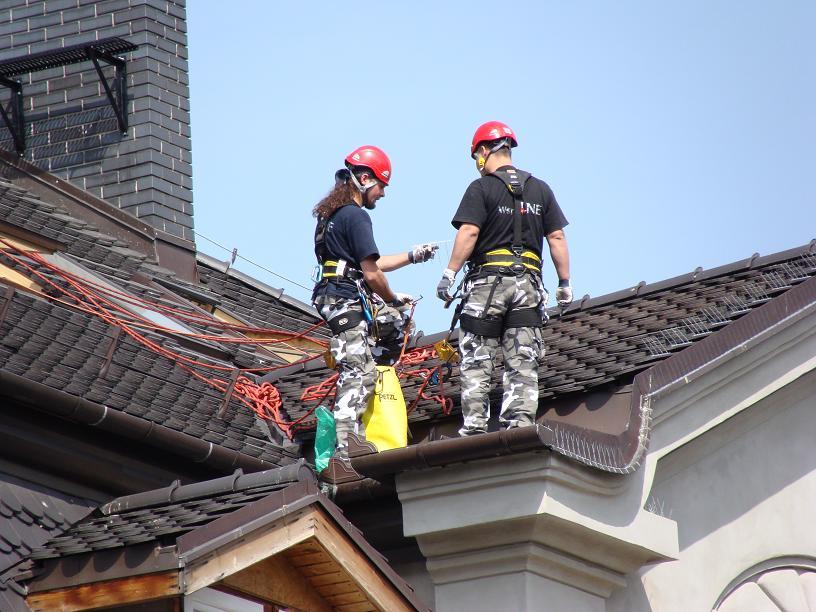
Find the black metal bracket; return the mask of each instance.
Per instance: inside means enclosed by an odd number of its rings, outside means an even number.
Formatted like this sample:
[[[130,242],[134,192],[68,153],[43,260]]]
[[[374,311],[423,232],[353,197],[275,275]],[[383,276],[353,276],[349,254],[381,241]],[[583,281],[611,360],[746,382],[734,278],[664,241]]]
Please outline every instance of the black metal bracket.
[[[126,134],[128,128],[127,105],[126,76],[126,63],[124,59],[100,51],[94,47],[89,47],[87,51],[88,57],[92,61],[102,83],[111,105],[116,115],[121,133]],[[106,77],[98,61],[101,60],[114,67],[113,89]]]
[[[88,61],[92,62],[103,85],[106,94],[116,116],[119,128],[125,135],[128,128],[127,103],[127,82],[126,61],[117,54],[135,51],[139,46],[117,37],[113,37],[62,48],[52,51],[45,51],[7,60],[0,61],[0,83],[11,91],[12,96],[7,108],[0,102],[0,115],[11,133],[17,153],[22,156],[25,150],[25,123],[23,109],[23,94],[22,83],[11,78],[12,77],[56,67]],[[114,67],[114,77],[108,80],[99,61]]]
[[[22,83],[17,81],[0,76],[0,83],[10,91],[11,96],[9,100],[7,109],[0,101],[0,115],[12,136],[17,153],[22,156],[25,150],[25,130],[23,108]]]

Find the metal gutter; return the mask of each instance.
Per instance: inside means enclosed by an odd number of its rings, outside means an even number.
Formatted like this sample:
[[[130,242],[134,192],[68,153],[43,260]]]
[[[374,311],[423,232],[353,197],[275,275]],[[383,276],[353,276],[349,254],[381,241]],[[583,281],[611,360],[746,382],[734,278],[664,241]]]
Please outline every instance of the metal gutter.
[[[531,451],[551,449],[554,441],[553,430],[537,423],[535,426],[511,429],[462,438],[445,439],[366,455],[354,456],[355,451],[350,442],[349,449],[351,466],[355,471],[364,476],[375,477],[402,472],[411,469],[423,469],[467,461]]]
[[[98,508],[102,515],[110,515],[128,511],[213,496],[250,489],[259,486],[306,481],[315,481],[314,473],[306,466],[304,458],[286,466],[248,474],[244,474],[242,470],[238,469],[230,475],[214,479],[183,485],[177,481],[167,487],[120,497]]]
[[[192,462],[222,471],[231,471],[239,468],[251,472],[276,468],[280,466],[214,444],[164,426],[47,386],[43,384],[6,371],[0,371],[0,393],[32,406],[36,409],[59,417],[146,444],[155,448],[178,455]]]

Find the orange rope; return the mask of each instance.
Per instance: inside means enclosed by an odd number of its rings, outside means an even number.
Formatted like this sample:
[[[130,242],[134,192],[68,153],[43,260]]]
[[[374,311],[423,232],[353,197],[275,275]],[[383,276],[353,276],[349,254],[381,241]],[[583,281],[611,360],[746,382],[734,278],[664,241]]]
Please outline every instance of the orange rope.
[[[310,361],[322,355],[317,355],[289,364],[265,367],[245,368],[226,367],[186,357],[159,345],[134,329],[143,318],[90,291],[82,279],[78,279],[45,261],[37,253],[22,251],[0,238],[0,244],[23,255],[53,271],[79,296],[54,282],[20,258],[4,250],[4,255],[27,270],[45,284],[53,288],[76,303],[71,302],[37,291],[32,292],[46,299],[98,317],[110,325],[118,327],[137,342],[159,355],[174,361],[176,365],[200,381],[221,392],[226,392],[229,385],[227,381],[201,374],[192,366],[225,372],[273,370]],[[258,385],[245,377],[239,377],[232,389],[236,399],[249,407],[262,418],[273,421],[291,438],[294,432],[310,416],[311,410],[294,421],[287,422],[281,416],[282,404],[279,392],[269,382]],[[110,311],[118,311],[138,320],[128,321],[115,315]]]
[[[200,334],[163,327],[136,314],[106,299],[105,302],[120,311],[139,319],[144,328],[202,340],[216,341],[225,343],[268,344],[276,344],[306,337],[309,333],[325,325],[322,320],[300,332],[293,332],[254,327],[220,321],[216,318],[188,312],[179,309],[148,301],[105,286],[72,274],[45,260],[39,253],[31,252],[29,257],[56,274],[68,282],[96,288],[99,293],[111,296],[121,301],[161,314],[169,313],[178,318],[218,328],[257,334],[273,334],[284,337],[276,339],[250,339],[208,334]],[[322,347],[329,346],[325,340],[309,337],[308,340]],[[0,243],[6,244],[0,238]]]
[[[281,365],[240,368],[219,365],[186,356],[171,350],[146,337],[138,329],[163,332],[195,339],[227,343],[265,345],[305,338],[321,346],[328,345],[325,341],[306,335],[323,325],[322,321],[301,332],[288,332],[221,322],[216,319],[151,302],[74,275],[45,260],[39,253],[24,251],[1,239],[7,250],[1,253],[73,302],[35,290],[31,292],[50,301],[98,317],[110,325],[118,327],[135,341],[157,354],[170,360],[198,380],[223,393],[227,392],[230,382],[197,372],[195,367],[218,372],[264,372],[305,363],[321,357],[319,354]],[[259,417],[273,422],[291,439],[296,431],[310,426],[315,419],[307,420],[313,413],[317,405],[336,393],[336,382],[339,375],[335,373],[320,383],[306,388],[301,395],[301,402],[318,401],[310,409],[293,421],[283,419],[282,399],[279,392],[272,384],[265,382],[259,385],[244,376],[238,376],[231,392],[237,400],[254,411]],[[275,340],[253,339],[185,332],[161,326],[117,304],[106,296],[162,314],[168,313],[182,319],[218,328],[255,333],[267,333],[286,336]],[[439,401],[445,414],[451,413],[452,401],[443,395],[441,369],[440,365],[433,368],[423,368],[400,372],[399,377],[403,379],[418,376],[424,379],[416,397],[408,412],[413,411],[420,399]],[[400,356],[395,365],[416,365],[438,356],[431,346],[419,347],[406,352],[408,332],[404,336]],[[59,285],[19,257],[11,254],[9,250],[17,252],[50,271],[63,281],[70,289]],[[440,376],[440,394],[427,396],[424,391],[435,372]],[[408,321],[413,317],[414,303]]]

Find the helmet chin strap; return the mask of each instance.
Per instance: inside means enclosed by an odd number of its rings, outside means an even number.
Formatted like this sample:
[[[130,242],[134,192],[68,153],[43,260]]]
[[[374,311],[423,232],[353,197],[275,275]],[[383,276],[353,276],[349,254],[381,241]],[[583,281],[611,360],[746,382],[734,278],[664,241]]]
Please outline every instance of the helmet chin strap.
[[[363,185],[354,174],[352,171],[350,174],[350,180],[362,195],[363,205],[366,209],[371,210],[376,209],[376,202],[369,202],[368,192],[376,183],[375,181],[371,181],[368,185]]]
[[[511,146],[509,140],[505,138],[496,142],[496,143],[491,149],[490,147],[486,156],[479,155],[477,158],[477,166],[480,173],[484,172],[484,170],[487,161],[490,156],[491,155],[503,147],[507,146],[507,147]]]

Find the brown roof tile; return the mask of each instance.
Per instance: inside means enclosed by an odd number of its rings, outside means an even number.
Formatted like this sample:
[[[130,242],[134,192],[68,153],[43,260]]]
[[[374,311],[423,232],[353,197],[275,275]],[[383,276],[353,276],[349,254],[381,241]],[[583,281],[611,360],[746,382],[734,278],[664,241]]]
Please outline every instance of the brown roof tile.
[[[0,474],[0,609],[6,611],[27,610],[22,597],[22,590],[16,583],[3,580],[2,575],[8,568],[19,562],[35,548],[60,533],[70,525],[89,513],[94,504],[90,501],[60,494],[54,491],[48,491],[39,486],[5,474]]]
[[[816,248],[811,244],[774,255],[742,261],[705,272],[699,271],[650,285],[640,285],[606,296],[576,302],[560,316],[555,309],[550,311],[550,323],[543,329],[547,352],[539,373],[540,409],[546,412],[549,403],[570,394],[584,393],[611,383],[628,384],[636,373],[721,329],[802,281],[816,275]],[[282,394],[284,408],[291,419],[299,418],[317,402],[301,402],[303,390],[324,380],[333,373],[316,362],[307,367],[297,367],[268,374],[265,378],[273,383]],[[438,403],[422,399],[409,417],[410,422],[434,421],[445,417]],[[454,413],[459,411],[458,368],[454,367],[444,381],[445,393],[454,400]],[[422,379],[403,379],[403,390],[408,406],[414,401]],[[493,377],[494,387],[501,381],[502,367],[498,363]],[[443,335],[438,334],[420,339],[423,345],[432,343]],[[432,367],[440,364],[435,359],[414,367]],[[499,390],[494,388],[492,396],[494,403],[500,401]],[[439,386],[430,385],[428,391],[438,394]]]
[[[412,588],[391,569],[385,558],[366,542],[361,532],[344,517],[341,510],[319,492],[313,472],[302,461],[282,468],[244,475],[240,470],[222,478],[185,485],[174,483],[168,487],[118,498],[100,507],[56,537],[52,537],[28,555],[29,562],[57,561],[78,555],[91,555],[142,544],[175,545],[170,565],[178,567],[213,550],[221,544],[247,537],[253,528],[266,524],[308,505],[317,504],[327,511],[338,526],[416,609],[428,609],[415,595]],[[21,593],[20,584],[13,580],[14,572],[8,572],[12,579],[4,583]]]

